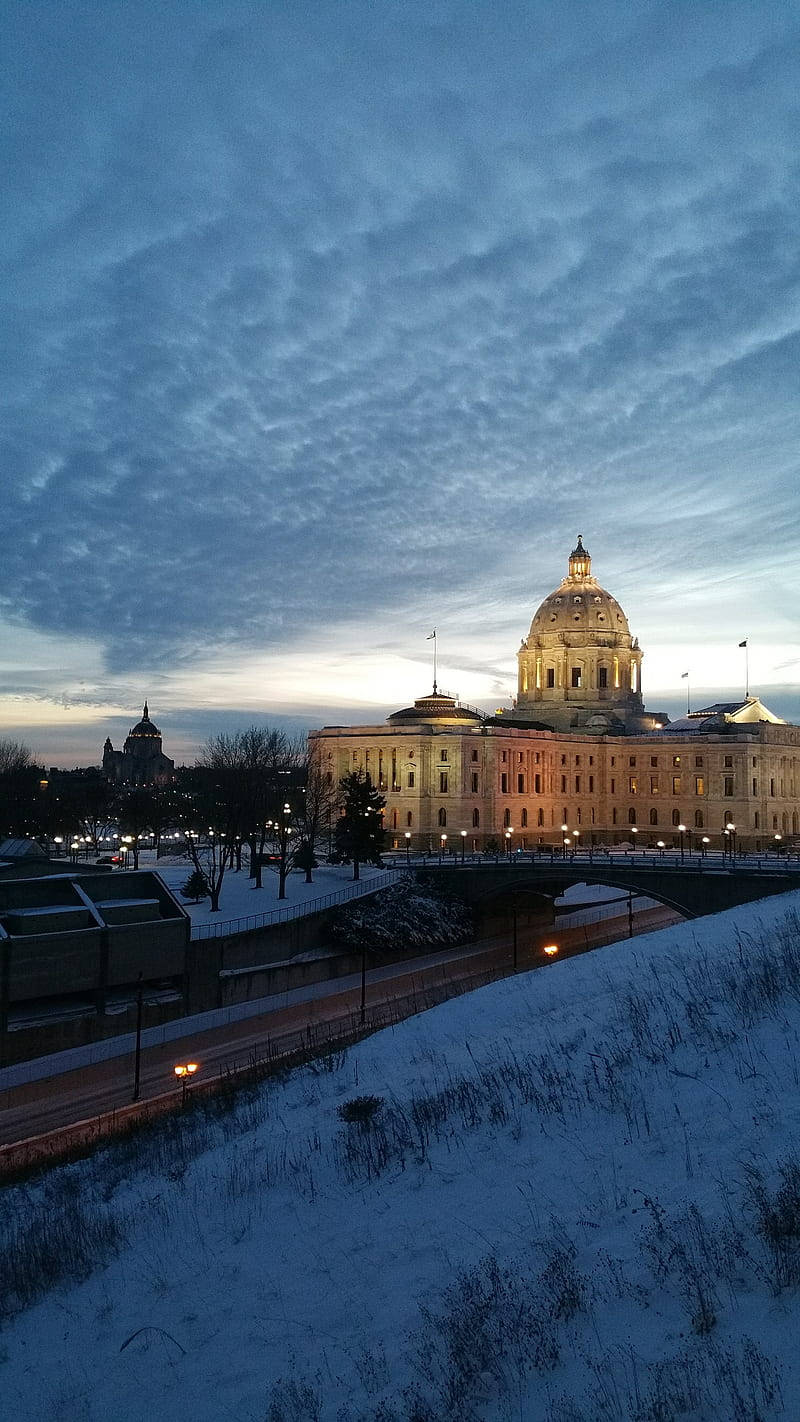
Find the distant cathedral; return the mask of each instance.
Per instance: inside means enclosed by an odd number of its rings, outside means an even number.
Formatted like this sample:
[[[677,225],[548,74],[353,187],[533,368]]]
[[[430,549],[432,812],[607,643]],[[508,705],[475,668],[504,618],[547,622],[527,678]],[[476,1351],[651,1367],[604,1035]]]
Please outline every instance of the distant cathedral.
[[[145,701],[141,721],[131,728],[121,751],[114,749],[110,738],[106,739],[103,754],[103,770],[108,779],[118,784],[141,786],[170,784],[174,777],[174,761],[162,753],[162,734],[150,719],[148,705]]]

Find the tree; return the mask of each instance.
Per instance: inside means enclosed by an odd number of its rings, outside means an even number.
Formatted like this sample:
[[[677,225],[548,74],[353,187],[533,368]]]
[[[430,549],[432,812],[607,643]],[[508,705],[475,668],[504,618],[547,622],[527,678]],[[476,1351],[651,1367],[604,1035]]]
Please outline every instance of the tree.
[[[261,888],[263,858],[268,839],[274,836],[276,826],[284,824],[283,808],[297,775],[301,759],[300,749],[279,730],[254,725],[231,735],[223,733],[210,738],[206,743],[198,760],[198,768],[204,772],[206,786],[212,786],[214,795],[214,819],[209,822],[224,830],[233,857],[236,846],[246,842],[250,852],[250,877],[254,879],[256,888]]]
[[[330,832],[332,822],[335,816],[338,797],[338,791],[332,772],[323,765],[319,748],[313,745],[305,754],[305,785],[302,808],[299,818],[298,829],[301,836],[300,850],[295,852],[294,862],[305,871],[307,884],[312,882],[312,870],[317,864],[315,853],[319,837],[326,831]],[[299,852],[304,854],[302,863],[298,857]],[[307,845],[307,853],[303,852]]]
[[[183,897],[196,903],[209,895],[209,886],[205,873],[195,867],[182,886],[181,891]]]
[[[119,805],[119,824],[122,835],[130,837],[134,871],[139,869],[140,838],[152,829],[152,793],[147,787],[137,787],[126,792]]]
[[[385,833],[382,822],[382,812],[386,803],[385,798],[373,789],[370,777],[360,769],[343,776],[339,783],[340,796],[343,812],[336,825],[335,835],[337,848],[343,859],[353,862],[354,869],[353,878],[357,881],[361,862],[368,862],[380,866]]]
[[[36,765],[29,749],[24,743],[4,738],[0,740],[0,837],[7,835],[26,835],[34,832],[38,820],[37,807],[40,796],[40,783],[45,775],[42,768]]]

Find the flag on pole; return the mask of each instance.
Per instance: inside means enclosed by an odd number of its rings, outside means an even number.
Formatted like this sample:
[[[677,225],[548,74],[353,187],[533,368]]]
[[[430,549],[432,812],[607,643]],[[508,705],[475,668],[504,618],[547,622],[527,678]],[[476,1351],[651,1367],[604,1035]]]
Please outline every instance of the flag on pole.
[[[747,648],[748,642],[746,638],[745,640],[744,640],[738,644],[739,648]]]
[[[427,640],[436,639],[436,630],[434,629],[431,634],[430,633],[426,639]]]
[[[689,676],[689,671],[685,672],[681,674],[681,679],[687,679]]]

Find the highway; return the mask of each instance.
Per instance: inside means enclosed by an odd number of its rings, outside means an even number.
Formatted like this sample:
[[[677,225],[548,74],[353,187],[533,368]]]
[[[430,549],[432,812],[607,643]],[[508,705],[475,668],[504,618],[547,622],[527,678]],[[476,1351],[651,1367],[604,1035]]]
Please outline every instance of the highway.
[[[196,1060],[200,1070],[189,1090],[252,1065],[255,1059],[275,1060],[331,1037],[357,1035],[360,1028],[361,975],[356,974],[292,993],[282,994],[282,1004],[263,1016],[247,1018],[182,1041],[147,1049],[142,1053],[140,1099],[144,1103],[172,1092],[176,1107],[182,1094],[173,1072],[176,1062]],[[366,1029],[375,1030],[511,971],[512,942],[510,933],[493,939],[375,968],[367,973]],[[134,1063],[132,1054],[5,1091],[0,1098],[0,1147],[36,1137],[128,1107],[132,1100]],[[627,936],[627,912],[624,917],[554,929],[561,959]],[[518,966],[523,970],[548,964],[541,947],[549,938],[541,929],[518,934]],[[659,905],[634,914],[634,931],[649,932],[680,920],[672,911]]]

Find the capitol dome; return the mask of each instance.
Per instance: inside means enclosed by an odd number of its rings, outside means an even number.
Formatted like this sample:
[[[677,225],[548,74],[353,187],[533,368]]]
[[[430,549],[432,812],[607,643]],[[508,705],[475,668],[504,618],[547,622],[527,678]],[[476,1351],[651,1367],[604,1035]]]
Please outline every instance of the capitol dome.
[[[569,558],[567,575],[539,606],[518,654],[519,672],[515,718],[532,719],[559,729],[645,729],[648,724],[643,711],[640,673],[642,654],[637,641],[631,635],[627,618],[618,601],[598,583],[591,570],[591,557],[580,536]]]

